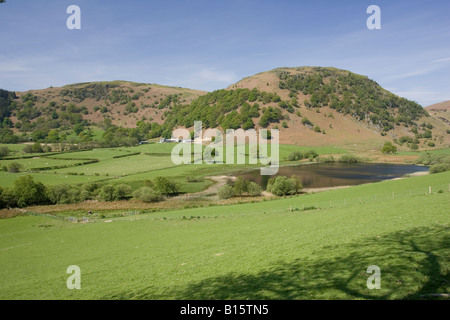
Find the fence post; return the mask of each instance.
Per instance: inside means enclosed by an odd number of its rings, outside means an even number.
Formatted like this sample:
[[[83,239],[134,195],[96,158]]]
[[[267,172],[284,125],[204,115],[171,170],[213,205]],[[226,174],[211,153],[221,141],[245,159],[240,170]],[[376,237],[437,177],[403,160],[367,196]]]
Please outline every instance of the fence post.
[[[432,192],[432,189],[430,185],[429,187],[429,194],[433,193]]]

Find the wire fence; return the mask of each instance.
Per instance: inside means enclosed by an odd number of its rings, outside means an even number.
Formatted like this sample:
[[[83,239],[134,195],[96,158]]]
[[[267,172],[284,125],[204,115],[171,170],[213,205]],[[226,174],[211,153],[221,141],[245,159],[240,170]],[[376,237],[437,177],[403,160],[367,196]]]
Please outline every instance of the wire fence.
[[[435,184],[427,186],[415,187],[390,190],[386,189],[385,192],[380,192],[363,195],[348,193],[337,198],[333,192],[323,192],[311,194],[318,197],[310,197],[306,195],[291,196],[292,204],[280,209],[282,211],[286,210],[291,211],[302,211],[319,209],[336,208],[357,205],[362,205],[406,199],[410,199],[415,197],[424,196],[435,194],[443,194],[450,195],[450,182],[443,184]],[[136,210],[132,210],[124,212],[109,214],[97,213],[93,212],[84,214],[79,216],[62,216],[30,212],[22,212],[27,215],[51,218],[68,221],[75,223],[82,223],[102,221],[106,218],[115,218],[140,215],[147,212],[147,210],[142,211]],[[213,206],[223,206],[223,204],[212,205]],[[450,206],[450,196],[447,198]],[[234,204],[226,204],[224,205],[228,206]],[[207,207],[212,207],[210,203]],[[198,207],[206,207],[201,205]]]
[[[298,200],[296,205],[291,205],[288,209],[292,211],[318,209],[322,209],[348,206],[355,205],[372,204],[372,203],[392,201],[434,194],[442,194],[440,193],[450,194],[450,183],[446,184],[440,184],[430,185],[426,187],[405,188],[398,190],[393,189],[367,195],[358,195],[357,193],[353,195],[344,196],[338,199],[334,198],[332,193],[327,193],[331,197],[326,200],[314,201],[313,199],[305,197],[300,206],[298,204]],[[450,198],[449,200],[449,208],[450,206]]]

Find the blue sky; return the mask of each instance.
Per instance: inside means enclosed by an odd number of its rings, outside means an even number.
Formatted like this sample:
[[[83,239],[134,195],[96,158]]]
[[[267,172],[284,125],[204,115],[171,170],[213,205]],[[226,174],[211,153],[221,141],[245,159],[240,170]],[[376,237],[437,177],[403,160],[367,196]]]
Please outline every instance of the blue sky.
[[[332,66],[368,76],[390,91],[419,103],[424,106],[450,99],[450,0],[379,1],[351,0],[324,1],[278,0],[170,0],[162,1],[70,0],[24,1],[8,0],[0,8],[0,88],[18,91],[44,88],[80,82],[108,80],[123,80],[177,86],[210,91],[224,88],[245,77],[279,67],[316,66]],[[81,30],[70,30],[66,27],[67,7],[74,4],[81,8]],[[370,14],[365,13],[369,5],[378,5],[381,10],[381,30],[370,30],[365,26]]]

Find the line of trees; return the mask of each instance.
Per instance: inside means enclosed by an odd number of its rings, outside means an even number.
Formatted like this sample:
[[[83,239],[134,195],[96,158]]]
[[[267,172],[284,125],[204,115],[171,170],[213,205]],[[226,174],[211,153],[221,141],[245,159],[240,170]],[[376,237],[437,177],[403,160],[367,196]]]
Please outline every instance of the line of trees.
[[[253,181],[243,179],[242,177],[238,177],[234,182],[229,182],[218,190],[218,195],[220,199],[228,199],[237,196],[247,195],[256,197],[262,195],[262,187]],[[266,190],[271,193],[278,196],[294,195],[300,192],[303,187],[302,181],[300,177],[294,175],[290,177],[283,176],[273,177],[268,180]]]
[[[126,184],[104,184],[94,183],[79,185],[74,185],[64,184],[51,186],[47,186],[40,182],[36,182],[31,175],[26,175],[15,180],[13,187],[9,188],[4,188],[0,187],[0,208],[26,207],[36,205],[65,204],[72,204],[94,199],[107,202],[124,200],[128,200],[133,198],[145,202],[154,202],[162,200],[166,196],[177,194],[181,191],[178,184],[163,177],[159,177],[153,180],[146,181],[145,186],[132,193],[131,187]]]
[[[312,150],[311,150],[304,152],[298,151],[294,151],[290,153],[287,157],[287,160],[290,161],[296,161],[304,159],[308,159],[311,161],[312,161],[318,157],[319,155],[316,151]]]

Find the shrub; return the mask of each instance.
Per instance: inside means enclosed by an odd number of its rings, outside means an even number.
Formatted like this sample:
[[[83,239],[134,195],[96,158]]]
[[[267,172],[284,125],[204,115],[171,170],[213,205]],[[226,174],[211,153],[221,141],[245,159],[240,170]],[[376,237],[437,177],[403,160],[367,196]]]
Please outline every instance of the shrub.
[[[429,170],[430,175],[431,174],[443,172],[448,171],[450,171],[450,164],[444,163],[439,163],[441,164],[436,164],[431,166]]]
[[[278,196],[291,195],[296,194],[303,188],[301,180],[299,177],[293,176],[289,178],[285,176],[277,176],[279,177],[269,179],[267,186],[267,191],[273,194]]]
[[[313,130],[315,131],[313,132],[317,132],[320,133],[321,131],[320,127],[316,125],[317,126],[314,126]]]
[[[303,154],[303,158],[307,158],[311,161],[319,156],[319,154],[314,150],[310,150],[304,153]]]
[[[154,188],[158,193],[166,195],[179,193],[179,185],[174,182],[173,182],[166,178],[162,177],[157,177],[154,182]]]
[[[22,165],[16,162],[14,162],[10,163],[7,167],[7,171],[10,173],[16,173],[20,172],[21,168],[22,170]]]
[[[101,200],[109,202],[112,201],[118,201],[126,198],[127,196],[131,191],[131,190],[130,186],[123,184],[121,184],[116,186],[112,185],[106,185],[100,188],[99,194],[98,195]]]
[[[390,142],[386,142],[383,147],[382,149],[382,153],[383,153],[387,154],[392,153],[392,154],[397,152],[397,147],[395,146]]]
[[[32,147],[31,145],[27,145],[23,148],[23,152],[26,153],[31,153],[33,152]]]
[[[114,186],[110,185],[106,185],[102,187],[101,188],[98,197],[103,201],[108,201],[106,202],[114,201],[114,193],[115,189]]]
[[[1,186],[0,189],[0,209],[4,208],[6,207],[6,203],[4,202],[3,195],[4,190]]]
[[[307,125],[311,125],[312,127],[313,123],[306,117],[303,117],[302,120],[302,124]]]
[[[36,142],[35,142],[32,147],[32,152],[35,153],[43,153],[44,151],[40,143]]]
[[[218,195],[220,199],[228,199],[234,196],[234,189],[232,186],[228,185],[225,185],[218,189]]]
[[[295,161],[303,159],[303,155],[302,153],[298,151],[293,151],[295,152],[292,152],[288,155],[287,160],[290,161]]]
[[[399,142],[401,146],[402,145],[406,142],[407,143],[413,143],[413,138],[408,136],[403,136],[399,138]]]
[[[234,194],[236,195],[240,195],[246,192],[247,192],[247,188],[248,184],[242,177],[238,177],[234,183],[234,188],[233,186]]]
[[[317,158],[319,159],[317,161],[320,163],[334,163],[335,161],[334,157],[331,155],[324,157]]]
[[[17,200],[13,189],[11,188],[6,188],[4,189],[0,188],[0,208],[4,208],[13,207],[17,206]]]
[[[7,156],[9,153],[9,149],[6,147],[0,147],[0,159]]]
[[[133,198],[137,199],[146,203],[155,202],[162,200],[162,195],[153,189],[149,187],[142,187],[134,192],[133,194]]]
[[[248,192],[250,196],[260,196],[262,192],[262,190],[261,186],[254,182],[250,181],[247,186],[247,192]]]
[[[342,163],[357,163],[362,162],[362,159],[359,158],[353,155],[344,155],[340,157],[338,161]]]
[[[68,194],[71,187],[72,186],[70,186],[66,184],[62,184],[64,185],[59,185],[51,186],[47,188],[47,196],[52,203],[56,204],[60,204],[73,203],[69,201],[69,199]]]
[[[31,176],[27,175],[28,176],[19,177],[14,183],[14,193],[19,207],[23,207],[31,205],[36,205],[45,204],[49,202],[49,201],[46,195],[46,188],[43,184],[39,182],[35,182]]]
[[[115,200],[121,200],[126,198],[131,191],[131,187],[129,185],[123,184],[121,184],[116,186],[113,194]]]
[[[422,164],[428,166],[432,166],[432,165],[445,163],[450,165],[450,155],[444,154],[433,154],[427,153],[423,155],[415,162],[418,164]]]
[[[90,198],[90,193],[86,190],[77,186],[73,185],[61,184],[63,185],[50,186],[46,188],[46,194],[50,202],[54,204],[69,204],[78,203],[86,200]]]

